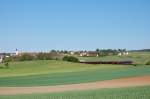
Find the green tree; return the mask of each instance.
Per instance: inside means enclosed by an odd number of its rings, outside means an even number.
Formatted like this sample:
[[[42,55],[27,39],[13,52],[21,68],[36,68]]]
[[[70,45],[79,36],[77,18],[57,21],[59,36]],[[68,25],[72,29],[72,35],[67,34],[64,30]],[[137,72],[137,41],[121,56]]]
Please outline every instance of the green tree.
[[[150,65],[150,60],[149,60],[147,61],[146,61],[145,65]]]
[[[9,68],[9,62],[4,62],[5,67],[8,68]]]
[[[51,60],[52,58],[52,57],[51,53],[40,53],[37,55],[37,59],[40,60]]]
[[[20,61],[27,61],[34,60],[34,56],[30,55],[32,54],[25,53],[20,56]]]
[[[11,57],[4,57],[4,61],[2,62],[4,62],[4,66],[7,68],[9,68],[9,62],[13,60],[12,59]]]
[[[75,57],[71,56],[64,56],[63,59],[63,61],[74,62],[79,62],[79,59]]]

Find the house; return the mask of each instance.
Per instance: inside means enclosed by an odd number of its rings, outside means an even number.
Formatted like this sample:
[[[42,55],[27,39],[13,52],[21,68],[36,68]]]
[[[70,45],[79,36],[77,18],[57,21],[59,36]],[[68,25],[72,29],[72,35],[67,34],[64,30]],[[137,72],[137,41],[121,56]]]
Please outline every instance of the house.
[[[5,55],[5,53],[0,53],[0,63],[2,63]]]
[[[71,53],[69,54],[74,55],[74,52],[72,51],[69,52]]]
[[[80,51],[80,56],[87,56],[87,52],[85,51],[81,52]]]
[[[129,53],[127,51],[122,54],[124,55],[128,55]]]
[[[76,51],[75,50],[74,55],[79,56],[80,56],[81,51]]]
[[[83,51],[85,52],[81,52],[80,55],[81,56],[94,57],[98,57],[99,55],[100,54],[95,51]]]
[[[3,57],[0,57],[0,63],[4,62],[3,61]]]
[[[119,51],[118,56],[122,56],[122,53],[120,52]]]
[[[95,51],[89,51],[88,53],[87,51],[87,56],[92,57],[99,57],[99,53]]]
[[[127,55],[129,54],[127,51],[125,52],[120,52],[119,51],[118,56]]]

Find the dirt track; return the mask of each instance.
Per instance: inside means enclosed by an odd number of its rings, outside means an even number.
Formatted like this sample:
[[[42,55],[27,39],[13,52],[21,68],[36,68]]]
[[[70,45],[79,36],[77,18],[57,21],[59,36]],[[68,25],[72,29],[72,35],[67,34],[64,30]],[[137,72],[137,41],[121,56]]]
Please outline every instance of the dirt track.
[[[150,85],[150,76],[143,76],[139,77],[136,77],[126,78],[110,80],[104,81],[100,81],[88,83],[75,84],[65,85],[51,86],[47,86],[31,87],[0,87],[0,95],[7,95],[24,94],[41,93],[48,93],[61,92],[68,91],[85,90],[95,89],[110,88],[117,88],[124,87],[139,86]]]

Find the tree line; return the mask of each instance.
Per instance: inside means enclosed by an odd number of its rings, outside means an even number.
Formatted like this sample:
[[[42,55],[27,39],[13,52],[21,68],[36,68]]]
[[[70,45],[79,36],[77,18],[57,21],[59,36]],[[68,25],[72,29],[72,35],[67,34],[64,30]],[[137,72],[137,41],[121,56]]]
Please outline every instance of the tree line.
[[[100,55],[98,56],[103,56],[114,55],[118,55],[118,53],[128,52],[127,51],[126,49],[96,49],[96,52]]]

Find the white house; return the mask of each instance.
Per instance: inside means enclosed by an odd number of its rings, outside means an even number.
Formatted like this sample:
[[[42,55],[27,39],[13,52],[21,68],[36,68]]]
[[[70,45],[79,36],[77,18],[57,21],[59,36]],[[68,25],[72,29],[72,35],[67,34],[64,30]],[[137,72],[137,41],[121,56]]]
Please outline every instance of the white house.
[[[16,49],[15,54],[17,57],[19,54],[19,53],[18,49]]]
[[[119,51],[118,56],[122,56],[122,53],[120,52]]]
[[[3,61],[3,57],[1,55],[0,59],[0,63],[4,62]]]
[[[119,51],[118,56],[127,55],[129,54],[127,51],[125,52],[120,52]]]
[[[126,52],[126,55],[130,54],[128,53],[130,52]]]
[[[74,55],[74,52],[72,51],[69,53],[72,55]]]
[[[88,56],[87,53],[88,52],[82,52],[81,51],[80,56]]]
[[[126,52],[123,52],[123,55],[128,55],[130,53]]]

